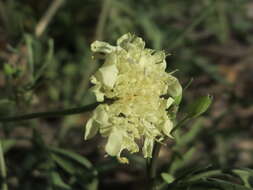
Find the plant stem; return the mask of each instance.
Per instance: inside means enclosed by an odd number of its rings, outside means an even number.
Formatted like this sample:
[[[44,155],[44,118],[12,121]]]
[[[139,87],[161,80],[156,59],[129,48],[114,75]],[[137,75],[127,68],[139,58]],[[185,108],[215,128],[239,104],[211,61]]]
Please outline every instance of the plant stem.
[[[7,174],[5,165],[4,154],[2,145],[2,141],[0,138],[0,166],[1,176],[3,180],[2,184],[2,188],[0,189],[4,190],[8,190],[8,187],[6,182],[6,178]]]
[[[190,119],[190,117],[188,115],[186,116],[180,121],[179,122],[172,130],[171,132],[172,136],[174,136],[177,129],[178,129],[184,124],[186,124],[184,123]]]
[[[25,120],[33,119],[37,118],[54,117],[66,115],[69,115],[78,114],[90,111],[94,109],[98,104],[99,103],[94,103],[92,104],[76,108],[61,110],[63,111],[57,111],[45,112],[41,112],[28,114],[16,116],[0,118],[0,122],[11,122]]]
[[[155,143],[152,155],[152,158],[151,159],[147,159],[147,172],[148,184],[148,188],[151,190],[156,190],[156,185],[155,181],[156,175],[156,170],[158,158],[160,150],[161,144],[156,142]]]

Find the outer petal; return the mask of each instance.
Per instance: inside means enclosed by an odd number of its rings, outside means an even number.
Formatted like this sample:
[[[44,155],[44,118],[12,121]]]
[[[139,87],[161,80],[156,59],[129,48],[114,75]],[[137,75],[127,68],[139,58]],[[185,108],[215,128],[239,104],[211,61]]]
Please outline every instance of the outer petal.
[[[171,133],[171,131],[173,128],[173,123],[168,117],[164,122],[162,126],[162,130],[164,134],[171,138],[173,138],[170,133]]]
[[[178,78],[176,78],[172,76],[169,77],[170,82],[168,86],[168,94],[172,96],[172,97],[176,97],[181,96],[182,92],[182,88],[181,85],[177,79]]]
[[[94,113],[94,117],[97,122],[102,125],[104,125],[108,124],[108,116],[107,109],[108,105],[100,105],[95,109]]]
[[[167,99],[166,108],[168,108],[173,104],[175,100],[172,98],[170,97]]]
[[[128,50],[132,47],[134,46],[136,48],[140,49],[140,50],[144,48],[145,46],[145,42],[140,38],[136,36],[129,33],[126,34],[120,37],[117,41],[117,45],[121,47],[126,50]]]
[[[150,62],[151,60],[153,64],[157,64],[161,63],[166,64],[166,62],[164,62],[164,61],[166,57],[165,52],[163,51],[156,51],[152,56]],[[165,69],[165,67],[162,68]]]
[[[96,122],[95,122],[93,118],[90,118],[86,124],[86,127],[84,139],[86,140],[90,139],[96,135],[98,131],[98,126]]]
[[[106,53],[106,54],[109,53],[114,52],[112,51],[116,50],[116,47],[113,46],[108,43],[100,41],[96,41],[91,44],[91,49],[93,52]]]
[[[95,94],[95,95],[98,102],[100,102],[104,101],[104,94],[101,90],[101,83],[98,81],[97,81],[96,77],[92,76],[91,78],[91,82],[96,85],[89,89]]]
[[[129,43],[131,41],[132,37],[133,36],[129,33],[122,35],[117,41],[117,46],[125,47],[125,45]]]
[[[121,157],[121,151],[123,151],[125,149],[129,150],[132,153],[138,152],[139,151],[139,147],[138,146],[135,142],[133,138],[130,136],[126,136],[126,134],[123,138],[123,141],[120,152],[118,153],[117,158],[121,163],[129,163],[128,159],[125,157]]]
[[[98,102],[103,102],[104,100],[104,94],[105,93],[101,92],[100,88],[102,88],[98,85],[95,86],[90,89],[95,95]]]
[[[121,151],[121,149],[123,141],[123,135],[121,131],[119,131],[115,130],[114,132],[113,130],[109,136],[107,143],[105,147],[106,152],[111,156],[117,156]]]
[[[101,82],[106,86],[110,88],[114,88],[113,87],[117,79],[118,71],[117,66],[113,64],[114,65],[108,65],[104,66],[99,69],[98,74],[101,78]]]

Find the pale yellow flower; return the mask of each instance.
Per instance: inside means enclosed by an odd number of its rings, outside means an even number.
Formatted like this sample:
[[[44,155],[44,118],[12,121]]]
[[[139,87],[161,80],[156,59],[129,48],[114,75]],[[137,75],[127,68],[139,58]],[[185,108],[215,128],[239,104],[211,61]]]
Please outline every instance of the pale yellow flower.
[[[148,158],[152,157],[153,146],[155,141],[162,142],[166,137],[171,137],[170,133],[173,127],[173,123],[169,117],[167,111],[169,107],[174,105],[174,100],[182,95],[182,89],[180,84],[176,78],[170,74],[165,72],[166,64],[164,52],[145,48],[145,44],[142,39],[128,33],[124,35],[117,40],[117,46],[113,46],[105,42],[96,41],[90,46],[93,52],[105,54],[105,61],[101,68],[91,77],[91,81],[94,85],[92,89],[96,96],[98,102],[103,102],[94,111],[92,116],[86,124],[85,139],[91,139],[98,131],[103,137],[107,137],[108,139],[105,149],[108,155],[115,156],[124,164],[128,162],[127,158],[121,156],[121,152],[125,149],[133,153],[139,151],[139,145],[143,144],[142,149],[144,157]]]

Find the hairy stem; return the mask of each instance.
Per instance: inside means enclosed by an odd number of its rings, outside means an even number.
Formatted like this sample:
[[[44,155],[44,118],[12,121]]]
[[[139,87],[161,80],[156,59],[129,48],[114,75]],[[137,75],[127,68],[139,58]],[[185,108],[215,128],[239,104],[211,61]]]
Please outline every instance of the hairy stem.
[[[60,116],[69,115],[78,114],[90,111],[94,109],[98,104],[99,103],[94,103],[92,104],[76,108],[61,110],[63,111],[59,111],[41,112],[28,114],[16,116],[0,118],[0,122],[10,122],[26,120],[38,118],[52,117],[56,117]]]

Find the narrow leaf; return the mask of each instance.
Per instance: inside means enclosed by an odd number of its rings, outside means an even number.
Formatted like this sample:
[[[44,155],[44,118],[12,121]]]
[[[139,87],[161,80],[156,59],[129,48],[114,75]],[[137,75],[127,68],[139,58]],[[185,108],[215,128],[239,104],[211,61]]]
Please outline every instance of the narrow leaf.
[[[59,188],[66,190],[71,190],[71,187],[64,182],[61,178],[61,176],[56,172],[51,172],[51,178],[53,185]]]
[[[173,182],[174,181],[174,177],[171,175],[167,173],[162,173],[161,176],[165,182],[169,184]]]

